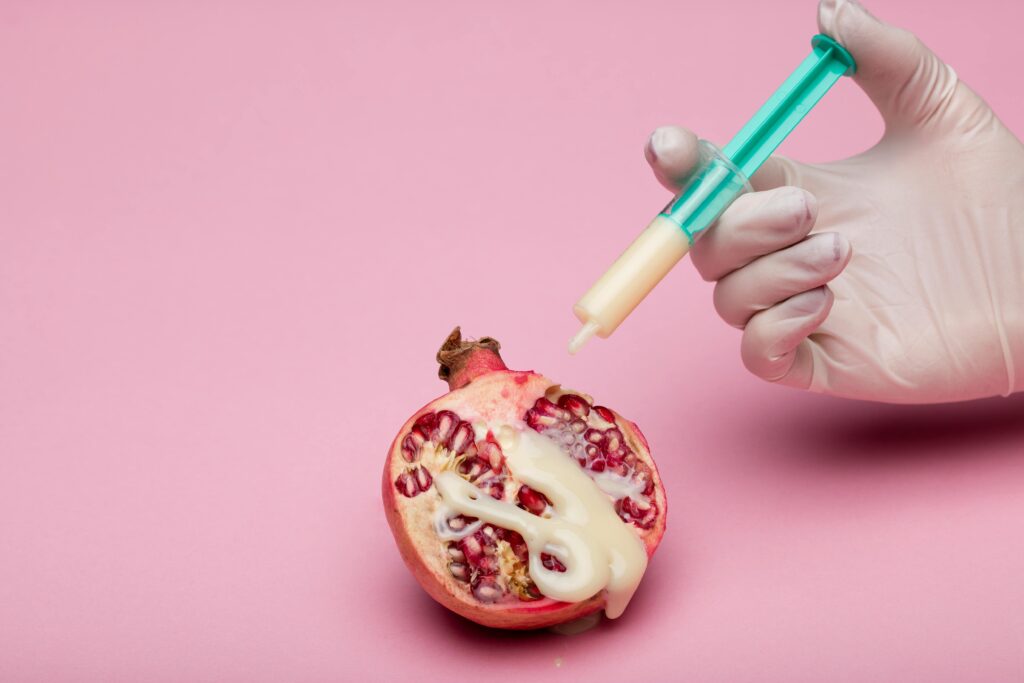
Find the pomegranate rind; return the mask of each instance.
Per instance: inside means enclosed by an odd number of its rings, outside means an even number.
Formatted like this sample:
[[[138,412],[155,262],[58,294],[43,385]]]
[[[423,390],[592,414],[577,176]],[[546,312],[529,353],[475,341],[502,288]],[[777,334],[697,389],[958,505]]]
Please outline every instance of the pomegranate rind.
[[[593,613],[605,607],[606,597],[604,591],[585,601],[568,603],[546,598],[534,601],[483,603],[477,600],[463,583],[454,578],[449,571],[443,543],[434,530],[434,510],[440,499],[435,487],[413,497],[402,496],[395,488],[395,479],[410,466],[402,454],[401,441],[424,413],[450,409],[465,420],[485,420],[491,424],[523,424],[524,415],[538,399],[558,385],[538,373],[497,370],[475,378],[472,382],[432,401],[412,415],[402,427],[390,447],[383,472],[382,493],[386,516],[402,558],[423,589],[436,601],[457,614],[484,626],[506,629],[535,629],[561,624]],[[649,451],[646,439],[635,424],[612,411],[627,443],[639,459],[650,467],[655,489],[650,498],[661,511],[650,529],[632,528],[644,543],[649,557],[653,555],[665,531],[667,515],[667,503],[661,477]]]

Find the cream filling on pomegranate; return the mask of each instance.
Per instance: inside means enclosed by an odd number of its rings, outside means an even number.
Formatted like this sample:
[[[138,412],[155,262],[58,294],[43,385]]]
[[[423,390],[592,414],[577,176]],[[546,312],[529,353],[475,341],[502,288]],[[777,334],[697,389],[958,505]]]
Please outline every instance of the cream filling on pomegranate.
[[[433,480],[444,504],[460,513],[521,534],[528,546],[530,575],[542,594],[550,598],[567,602],[581,602],[607,588],[606,616],[615,618],[621,615],[639,584],[647,565],[647,554],[643,543],[630,526],[620,519],[606,492],[551,440],[531,430],[520,432],[504,426],[497,435],[509,468],[516,479],[547,496],[556,514],[549,518],[539,517],[508,502],[496,500],[452,471],[442,472]],[[542,564],[541,553],[554,554],[565,566],[565,572],[549,570]]]

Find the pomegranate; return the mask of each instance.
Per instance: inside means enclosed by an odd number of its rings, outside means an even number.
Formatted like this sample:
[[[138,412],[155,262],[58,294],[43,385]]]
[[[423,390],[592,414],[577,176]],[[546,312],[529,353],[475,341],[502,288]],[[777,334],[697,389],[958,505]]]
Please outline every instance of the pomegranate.
[[[581,602],[563,602],[543,596],[529,574],[528,547],[521,534],[448,509],[433,482],[441,472],[454,472],[493,498],[513,504],[533,515],[548,517],[558,514],[544,494],[517,480],[494,433],[499,429],[533,430],[554,443],[601,487],[620,519],[638,536],[648,556],[653,554],[666,528],[666,495],[645,438],[635,424],[581,393],[564,389],[536,372],[508,370],[498,354],[500,344],[490,337],[464,342],[457,327],[438,351],[439,376],[448,382],[451,391],[417,411],[400,429],[388,453],[383,476],[383,497],[386,515],[402,557],[427,593],[452,611],[485,626],[513,629],[539,628],[566,622],[598,611],[606,604],[605,590]],[[565,564],[551,553],[540,554],[544,569],[566,572]]]

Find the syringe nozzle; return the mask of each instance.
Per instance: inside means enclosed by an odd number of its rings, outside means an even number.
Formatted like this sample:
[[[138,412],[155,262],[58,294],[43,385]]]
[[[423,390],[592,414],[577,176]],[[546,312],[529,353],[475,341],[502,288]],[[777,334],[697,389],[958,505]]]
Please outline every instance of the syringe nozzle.
[[[598,331],[599,327],[598,323],[590,321],[585,323],[582,327],[570,341],[568,347],[569,353],[574,354]]]

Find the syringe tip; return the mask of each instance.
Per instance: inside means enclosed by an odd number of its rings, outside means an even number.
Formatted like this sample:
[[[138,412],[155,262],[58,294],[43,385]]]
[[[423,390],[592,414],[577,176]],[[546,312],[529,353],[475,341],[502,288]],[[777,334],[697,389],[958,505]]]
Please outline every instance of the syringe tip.
[[[570,341],[568,347],[569,354],[574,354],[598,331],[599,327],[598,323],[591,321],[585,323],[583,326]]]

